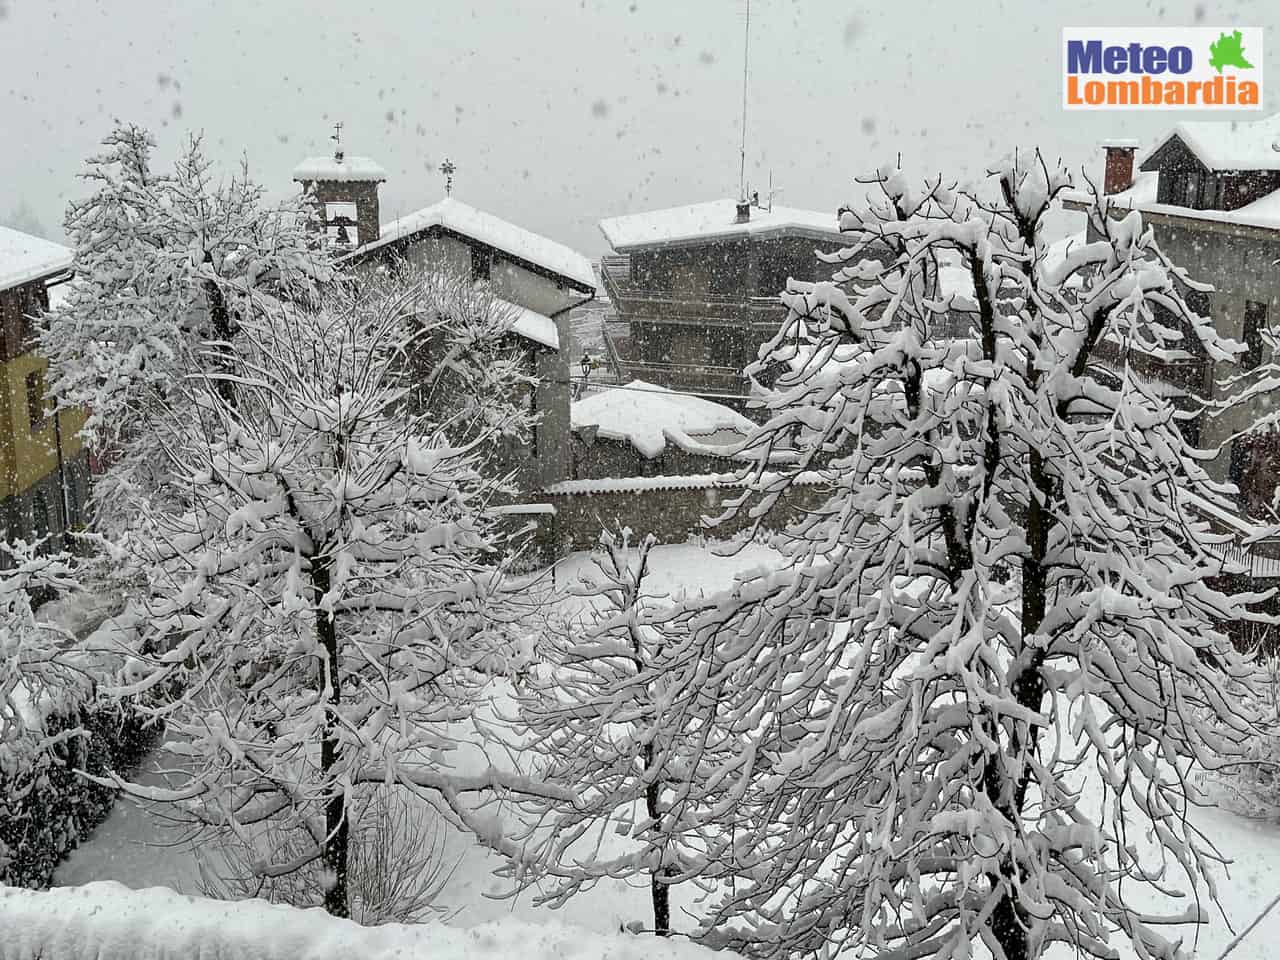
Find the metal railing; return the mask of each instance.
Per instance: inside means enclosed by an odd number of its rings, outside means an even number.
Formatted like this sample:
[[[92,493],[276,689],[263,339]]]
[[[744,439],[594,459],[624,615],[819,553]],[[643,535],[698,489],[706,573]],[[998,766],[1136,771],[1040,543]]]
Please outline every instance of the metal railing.
[[[601,275],[608,295],[618,309],[625,314],[658,313],[664,320],[671,319],[677,322],[683,318],[702,323],[721,321],[763,323],[786,312],[778,297],[675,290],[640,286],[633,282],[630,258],[626,256],[614,256],[601,259]]]
[[[703,364],[688,364],[640,359],[629,351],[629,338],[623,334],[630,329],[625,322],[605,320],[600,325],[607,361],[621,384],[636,379],[671,388],[697,388],[727,390],[736,393],[742,392],[743,382],[741,371],[733,367]]]

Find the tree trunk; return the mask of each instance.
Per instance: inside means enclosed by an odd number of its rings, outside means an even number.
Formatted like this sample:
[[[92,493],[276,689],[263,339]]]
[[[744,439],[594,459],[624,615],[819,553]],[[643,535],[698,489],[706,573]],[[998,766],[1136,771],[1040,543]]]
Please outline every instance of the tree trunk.
[[[1028,557],[1023,566],[1022,597],[1022,634],[1024,638],[1038,631],[1042,625],[1047,605],[1047,570],[1044,563],[1047,549],[1052,488],[1042,454],[1033,450],[1030,454],[1030,477],[1033,487],[1028,508],[1027,540]],[[1031,728],[1027,744],[1021,743],[1015,731],[1010,743],[1010,759],[1024,763],[1017,784],[1009,782],[1010,772],[995,770],[998,758],[989,759],[986,787],[989,799],[1011,819],[1021,817],[1030,778],[1025,759],[1037,750],[1039,728]],[[992,933],[1001,946],[1007,960],[1030,960],[1029,920],[1011,892],[1005,892],[994,909],[989,922]],[[1038,712],[1043,708],[1045,685],[1041,670],[1043,653],[1031,658],[1021,674],[1014,678],[1011,691],[1019,705]],[[1002,868],[1003,878],[992,877],[993,883],[1002,879],[1011,886],[1016,879],[1018,865],[1007,859]]]
[[[660,878],[671,875],[669,867],[661,865],[651,873],[651,896],[654,915],[654,928],[657,936],[666,937],[671,935],[669,898],[670,886]],[[652,824],[651,828],[660,839],[662,834],[660,797],[661,785],[653,781],[646,789],[646,803],[647,813]],[[644,766],[646,771],[652,768],[654,761],[654,751],[652,743],[647,743],[644,749]]]
[[[651,875],[651,895],[656,936],[667,937],[671,935],[670,922],[670,906],[669,901],[670,885],[660,880],[660,872],[656,872]]]
[[[222,368],[219,372],[226,374],[235,371],[235,353],[230,344],[232,336],[231,317],[224,294],[216,282],[207,279],[204,285],[215,334],[220,342],[218,352]],[[234,409],[236,400],[233,384],[224,377],[217,380],[216,388],[220,397],[229,407]],[[212,258],[206,253],[206,262],[210,262]]]
[[[341,700],[340,674],[338,667],[339,649],[332,612],[317,610],[317,635],[326,656],[320,679],[321,689],[328,687],[327,707],[320,749],[320,767],[322,776],[328,783],[329,793],[325,802],[325,836],[321,859],[327,875],[324,893],[324,909],[332,915],[345,918],[350,916],[348,883],[349,823],[346,814],[346,797],[342,786],[334,781],[331,772],[340,760],[336,716]],[[312,583],[319,599],[330,589],[330,579],[327,559],[313,558]]]

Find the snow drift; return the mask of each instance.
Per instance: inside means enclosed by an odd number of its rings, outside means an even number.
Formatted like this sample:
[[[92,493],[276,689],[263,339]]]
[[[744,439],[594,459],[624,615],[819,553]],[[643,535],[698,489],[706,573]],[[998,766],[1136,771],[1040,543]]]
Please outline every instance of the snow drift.
[[[694,960],[713,956],[711,950],[684,942],[664,941],[649,935],[593,933],[553,919],[537,924],[507,918],[464,930],[441,923],[363,927],[316,909],[303,910],[258,900],[227,902],[185,896],[161,887],[135,892],[113,881],[41,892],[10,888],[0,890],[0,960],[90,960],[190,958],[205,960],[308,960],[431,957],[435,960],[574,960]],[[734,957],[721,951],[717,958]]]

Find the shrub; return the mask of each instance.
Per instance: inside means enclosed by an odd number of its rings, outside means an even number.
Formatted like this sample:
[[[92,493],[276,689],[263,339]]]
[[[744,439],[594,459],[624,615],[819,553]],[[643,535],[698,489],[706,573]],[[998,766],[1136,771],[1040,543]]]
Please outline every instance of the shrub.
[[[108,816],[118,791],[89,782],[74,772],[78,768],[101,776],[109,770],[124,774],[137,766],[152,745],[158,731],[148,718],[126,704],[100,697],[81,704],[74,712],[55,713],[45,718],[43,736],[32,730],[0,751],[0,884],[33,888],[48,887],[58,864]],[[84,732],[58,738],[78,729]]]

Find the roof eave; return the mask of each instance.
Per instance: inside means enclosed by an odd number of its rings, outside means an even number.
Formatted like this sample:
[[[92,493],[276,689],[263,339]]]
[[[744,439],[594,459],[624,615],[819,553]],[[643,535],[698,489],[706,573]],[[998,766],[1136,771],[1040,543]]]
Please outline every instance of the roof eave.
[[[377,240],[361,246],[339,258],[334,262],[343,263],[362,260],[369,255],[401,243],[407,244],[436,234],[450,236],[470,245],[479,246],[502,254],[506,259],[528,271],[553,278],[567,287],[588,296],[596,295],[596,287],[552,268],[528,260],[501,248],[451,228],[439,222],[434,222],[394,237],[381,237]]]

